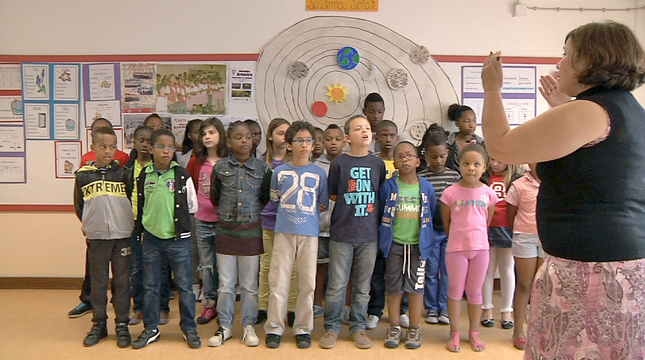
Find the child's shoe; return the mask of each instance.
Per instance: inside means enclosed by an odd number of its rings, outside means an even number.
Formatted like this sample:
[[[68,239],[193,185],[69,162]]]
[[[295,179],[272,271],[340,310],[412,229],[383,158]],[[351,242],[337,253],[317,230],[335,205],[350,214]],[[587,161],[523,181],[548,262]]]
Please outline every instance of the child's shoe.
[[[117,323],[116,328],[117,346],[120,348],[125,348],[130,346],[131,344],[131,336],[129,332],[128,323]]]
[[[158,341],[160,338],[160,332],[158,328],[153,329],[145,329],[139,337],[131,344],[134,349],[139,349],[144,347],[151,343]]]
[[[89,303],[81,302],[80,304],[75,307],[75,308],[68,312],[68,317],[71,318],[77,318],[90,313],[93,311],[93,306]]]
[[[201,314],[196,321],[198,324],[203,325],[208,323],[217,317],[216,304],[214,300],[210,299],[206,299],[202,302],[203,306],[203,310]]]
[[[408,349],[418,349],[421,345],[421,330],[417,328],[412,328],[407,330],[405,343],[405,347]]]
[[[200,347],[201,345],[201,341],[197,331],[195,330],[188,330],[183,333],[183,336],[189,347],[195,349]]]
[[[299,334],[301,335],[296,335],[296,339],[297,347],[302,349],[311,347],[311,338],[310,334]]]
[[[329,331],[325,333],[325,334],[321,339],[319,343],[320,347],[324,349],[330,349],[334,348],[337,342],[338,336],[338,335],[339,334]]]
[[[396,348],[399,346],[401,339],[402,332],[400,327],[398,326],[390,326],[388,328],[386,336],[384,345],[388,348]]]
[[[324,308],[321,306],[317,305],[313,305],[313,314],[314,318],[318,318],[324,316]]]
[[[265,343],[268,348],[279,348],[281,343],[281,336],[276,334],[267,334],[266,337]]]
[[[134,312],[129,321],[129,325],[136,325],[140,323],[143,319],[143,312],[138,310]]]
[[[440,310],[438,320],[439,323],[443,325],[449,325],[450,323],[449,317],[447,311],[445,310]]]
[[[439,324],[438,317],[439,316],[437,312],[432,310],[428,310],[427,315],[425,319],[425,322],[429,324]]]
[[[250,347],[254,347],[259,345],[260,341],[256,334],[252,325],[247,325],[244,329],[244,333],[241,342]]]
[[[380,320],[378,316],[374,315],[368,315],[366,322],[366,329],[371,330],[371,329],[375,329],[378,325],[379,320]]]
[[[407,314],[401,314],[400,319],[400,323],[401,327],[405,328],[409,328],[410,326],[410,322],[409,318]]]
[[[356,347],[360,349],[369,349],[372,347],[372,343],[368,336],[367,336],[365,332],[360,332],[352,334],[351,334],[350,338],[352,339]]]
[[[94,323],[90,331],[87,335],[84,340],[84,347],[88,347],[96,345],[99,341],[107,336],[107,328],[105,323]]]
[[[268,316],[267,311],[265,310],[259,310],[257,316],[256,320],[256,324],[261,324],[263,323],[267,320]]]
[[[210,338],[208,342],[208,346],[212,347],[216,347],[221,346],[224,342],[232,337],[232,330],[224,327],[220,326],[213,336]]]

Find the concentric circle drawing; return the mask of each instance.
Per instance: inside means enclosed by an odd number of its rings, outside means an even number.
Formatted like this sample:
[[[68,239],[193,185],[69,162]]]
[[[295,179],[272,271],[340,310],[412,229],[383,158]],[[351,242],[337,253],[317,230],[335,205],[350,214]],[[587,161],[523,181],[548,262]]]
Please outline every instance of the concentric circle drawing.
[[[447,124],[446,112],[449,105],[458,101],[458,97],[448,76],[433,58],[423,64],[412,63],[411,55],[420,45],[386,27],[368,20],[349,17],[330,16],[326,17],[313,17],[299,22],[283,31],[267,44],[261,54],[256,67],[256,103],[259,117],[265,129],[272,118],[281,117],[291,121],[305,120],[322,129],[332,123],[342,126],[349,117],[361,113],[364,99],[371,92],[378,92],[385,100],[385,119],[391,119],[398,125],[400,134],[410,139],[408,125],[420,119],[427,123]],[[360,55],[360,61],[356,67],[350,70],[341,69],[337,62],[337,54],[343,47],[353,47]],[[388,74],[399,67],[408,75],[408,86],[399,90],[392,90],[388,83]],[[289,75],[290,67],[297,60],[309,66],[309,75],[296,81]],[[329,85],[340,84],[346,89],[344,101],[329,103]],[[313,104],[319,101],[326,102],[328,108],[325,115],[318,117],[313,112]]]

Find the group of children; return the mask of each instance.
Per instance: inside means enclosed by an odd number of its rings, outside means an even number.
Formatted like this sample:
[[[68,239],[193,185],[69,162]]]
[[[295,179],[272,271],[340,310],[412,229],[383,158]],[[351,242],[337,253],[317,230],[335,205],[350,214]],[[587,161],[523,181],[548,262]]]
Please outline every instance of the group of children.
[[[489,262],[490,246],[505,249],[511,239],[514,255],[525,260],[515,301],[518,316],[526,313],[530,285],[541,250],[533,226],[537,176],[527,174],[516,188],[510,185],[518,177],[514,167],[491,160],[473,128],[474,112],[467,107],[451,106],[449,117],[455,120],[460,131],[447,137],[441,127],[431,126],[419,149],[408,141],[399,141],[396,123],[383,119],[384,103],[378,94],[368,95],[363,114],[348,118],[343,129],[333,124],[323,131],[303,121],[272,120],[268,127],[265,154],[255,156],[263,134],[253,120],[232,122],[226,130],[216,117],[192,125],[186,136],[193,140],[192,154],[185,168],[174,161],[174,137],[171,131],[144,126],[135,131],[135,155],[123,170],[116,161],[116,137],[110,126],[92,126],[92,149],[97,159],[78,170],[74,201],[88,241],[88,263],[91,282],[90,308],[94,311],[93,326],[83,344],[91,347],[107,335],[106,295],[109,263],[113,272],[113,298],[118,346],[140,348],[160,339],[159,328],[168,300],[170,272],[179,293],[180,325],[189,348],[201,347],[196,323],[205,324],[219,316],[219,326],[207,345],[220,346],[232,336],[238,285],[245,345],[257,346],[260,342],[253,326],[264,322],[266,347],[278,349],[287,324],[292,327],[298,348],[310,348],[314,317],[324,316],[325,335],[319,341],[320,348],[334,348],[344,321],[349,324],[350,338],[359,349],[373,346],[365,330],[376,327],[387,301],[390,320],[384,346],[395,349],[403,340],[407,349],[418,349],[422,344],[419,324],[425,307],[428,324],[450,324],[449,352],[461,351],[459,325],[462,296],[466,293],[470,323],[469,338],[473,351],[483,351],[486,345],[479,340],[479,323],[485,326],[494,320],[482,311],[493,309],[484,278],[496,269]],[[194,229],[202,286],[202,314],[196,319],[191,240]],[[127,324],[142,318],[146,329],[131,343]],[[526,342],[520,317],[513,340],[518,349]],[[500,272],[506,265],[507,250],[498,253]],[[525,250],[515,253],[515,236],[520,236]],[[503,316],[514,311],[504,296]],[[512,328],[513,318],[503,318],[502,326]],[[134,316],[129,319],[130,297],[134,299]],[[502,280],[503,293],[510,286]],[[404,338],[402,327],[408,328]]]

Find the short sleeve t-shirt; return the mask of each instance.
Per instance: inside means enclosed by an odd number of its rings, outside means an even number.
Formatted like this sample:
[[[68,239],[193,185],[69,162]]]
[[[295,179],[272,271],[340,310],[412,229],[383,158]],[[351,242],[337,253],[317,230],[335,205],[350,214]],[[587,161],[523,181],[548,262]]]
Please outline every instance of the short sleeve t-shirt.
[[[385,165],[382,159],[370,154],[362,157],[356,157],[346,154],[342,154],[331,163],[328,182],[330,195],[337,195],[337,200],[332,215],[330,233],[331,240],[341,242],[357,244],[378,241],[379,210],[378,192],[385,179]]]
[[[420,188],[420,184],[418,183],[411,185],[403,183],[397,178],[398,193],[395,216],[392,227],[393,235],[393,241],[400,244],[407,245],[414,245],[419,243],[421,205]]]
[[[537,234],[536,213],[537,197],[540,185],[528,172],[525,176],[515,181],[511,186],[507,194],[506,199],[507,203],[517,207],[517,213],[514,224],[514,233]]]
[[[507,189],[502,175],[492,174],[489,180],[489,187],[497,194],[498,202],[496,205],[494,215],[490,225],[492,227],[509,227],[510,225],[508,221],[506,195],[508,189]]]
[[[210,201],[211,175],[214,165],[210,161],[206,160],[201,166],[199,172],[199,176],[197,180],[197,188],[198,210],[194,217],[201,221],[214,223],[218,221],[217,210]]]
[[[392,178],[393,175],[396,170],[396,169],[394,166],[394,161],[392,160],[383,160],[383,161],[385,164],[386,171],[385,178],[388,179]]]
[[[477,188],[467,188],[462,186],[457,183],[446,189],[440,201],[450,207],[451,217],[449,230],[449,239],[446,248],[446,252],[473,250],[489,250],[488,235],[488,208],[494,205],[498,202],[497,195],[492,189],[487,186],[481,186]]]

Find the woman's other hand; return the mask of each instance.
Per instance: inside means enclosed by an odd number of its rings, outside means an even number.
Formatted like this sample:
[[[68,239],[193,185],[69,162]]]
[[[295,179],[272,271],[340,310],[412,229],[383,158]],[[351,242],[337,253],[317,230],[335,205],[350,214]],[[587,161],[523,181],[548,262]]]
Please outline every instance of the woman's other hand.
[[[571,100],[571,97],[565,94],[559,90],[559,85],[557,81],[553,76],[549,75],[540,76],[540,85],[539,90],[541,94],[550,106],[553,107],[563,104]]]

